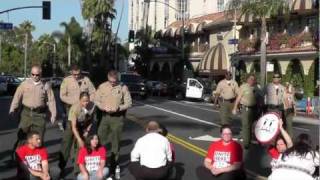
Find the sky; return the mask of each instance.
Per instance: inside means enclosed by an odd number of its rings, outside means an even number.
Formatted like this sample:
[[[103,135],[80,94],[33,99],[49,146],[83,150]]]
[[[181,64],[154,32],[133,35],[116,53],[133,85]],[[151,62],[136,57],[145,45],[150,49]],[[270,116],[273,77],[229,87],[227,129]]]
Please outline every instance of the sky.
[[[53,31],[58,30],[63,31],[63,28],[59,27],[61,22],[69,22],[72,16],[74,16],[81,26],[84,26],[85,22],[82,17],[81,13],[80,0],[51,0],[51,20],[42,20],[42,8],[32,9],[25,9],[13,11],[6,13],[0,14],[0,21],[13,23],[14,26],[17,26],[21,23],[26,20],[32,21],[33,25],[35,25],[36,29],[34,32],[32,32],[34,38],[36,39],[40,36],[45,33],[51,34]],[[115,9],[117,10],[117,14],[116,18],[113,22],[113,30],[115,33],[119,20],[123,1],[124,3],[124,7],[123,16],[121,21],[118,35],[123,42],[127,39],[128,35],[128,0],[116,0]],[[0,0],[0,11],[18,7],[29,6],[42,6],[42,0]]]

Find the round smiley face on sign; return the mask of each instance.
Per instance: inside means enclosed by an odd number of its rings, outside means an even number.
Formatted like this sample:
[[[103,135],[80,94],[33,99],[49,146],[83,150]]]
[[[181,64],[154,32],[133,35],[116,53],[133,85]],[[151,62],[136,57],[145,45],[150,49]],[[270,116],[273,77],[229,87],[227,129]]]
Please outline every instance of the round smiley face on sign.
[[[279,133],[280,127],[279,128],[280,120],[280,116],[276,113],[267,113],[258,120],[255,127],[255,135],[258,141],[263,144],[266,144],[273,140]]]

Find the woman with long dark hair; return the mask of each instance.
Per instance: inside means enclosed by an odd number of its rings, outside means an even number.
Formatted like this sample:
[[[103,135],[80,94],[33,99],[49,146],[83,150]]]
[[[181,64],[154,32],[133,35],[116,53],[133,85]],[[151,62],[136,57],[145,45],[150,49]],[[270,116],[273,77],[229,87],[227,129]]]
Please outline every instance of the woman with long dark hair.
[[[316,166],[319,166],[319,153],[312,149],[312,143],[309,135],[305,134],[300,134],[297,139],[293,146],[285,151],[279,158],[277,164],[268,179],[271,180],[281,180],[285,179],[296,180],[311,180],[315,179],[312,176],[315,171]]]
[[[77,160],[77,164],[79,165],[80,172],[77,177],[78,180],[101,180],[106,178],[109,172],[109,169],[105,166],[107,158],[106,157],[106,149],[102,146],[101,145],[99,141],[98,135],[94,134],[96,135],[90,135],[86,138],[84,147],[82,147],[79,151]]]
[[[292,147],[293,145],[292,140],[290,136],[283,126],[283,122],[281,119],[280,124],[280,134],[275,140],[274,144],[269,147],[268,152],[269,155],[272,159],[270,165],[271,163],[272,170],[275,166],[276,167],[279,156],[287,150],[287,149]]]

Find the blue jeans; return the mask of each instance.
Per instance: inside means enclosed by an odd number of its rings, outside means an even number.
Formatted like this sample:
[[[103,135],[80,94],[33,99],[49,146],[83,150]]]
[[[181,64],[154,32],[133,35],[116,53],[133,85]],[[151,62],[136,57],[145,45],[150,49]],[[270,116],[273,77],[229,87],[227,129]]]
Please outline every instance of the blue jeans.
[[[91,171],[93,172],[89,172],[89,180],[98,180],[97,175],[96,176],[97,171]],[[106,166],[103,170],[103,178],[106,178],[109,173],[109,170]],[[77,180],[84,180],[84,177],[80,172],[77,177]]]

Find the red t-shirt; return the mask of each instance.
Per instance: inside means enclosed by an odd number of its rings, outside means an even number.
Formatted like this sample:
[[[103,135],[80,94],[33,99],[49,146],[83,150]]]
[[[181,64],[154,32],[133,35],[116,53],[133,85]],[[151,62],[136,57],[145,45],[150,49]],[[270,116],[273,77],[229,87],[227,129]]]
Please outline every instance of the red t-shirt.
[[[273,159],[278,159],[280,155],[280,154],[276,148],[272,146],[270,148],[269,146],[268,153],[272,158]]]
[[[231,141],[229,144],[225,145],[224,145],[222,140],[221,140],[214,142],[210,145],[206,158],[212,160],[212,165],[217,168],[222,168],[227,167],[234,164],[236,162],[242,162],[242,148],[240,144],[232,140]]]
[[[39,171],[43,171],[42,170],[41,162],[48,159],[48,154],[46,148],[42,147],[33,149],[29,148],[28,145],[22,145],[24,146],[20,146],[16,151],[16,152],[18,156],[18,160],[19,162],[23,162],[28,167],[33,170]]]
[[[84,147],[83,147],[79,150],[77,163],[80,164],[85,164],[87,171],[91,172],[92,171],[96,171],[99,169],[100,163],[103,160],[107,161],[106,160],[106,150],[102,145],[101,147],[94,151],[93,150],[91,154],[88,154],[87,149]]]

